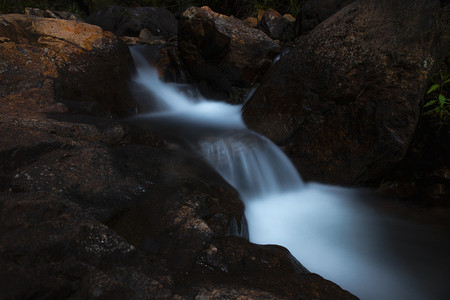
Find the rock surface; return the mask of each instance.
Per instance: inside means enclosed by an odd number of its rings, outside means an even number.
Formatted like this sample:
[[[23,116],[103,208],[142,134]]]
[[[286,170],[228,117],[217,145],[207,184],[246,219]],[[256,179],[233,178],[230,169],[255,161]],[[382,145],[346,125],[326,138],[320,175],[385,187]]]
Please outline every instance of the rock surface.
[[[149,30],[154,36],[159,36],[170,37],[177,34],[177,19],[172,15],[168,9],[157,7],[138,7],[132,8],[117,6],[110,6],[90,15],[87,21],[92,24],[97,25],[104,29],[112,32],[120,36],[126,35],[129,36],[138,36],[141,30],[145,28]]]
[[[6,99],[0,105],[5,106],[22,106],[31,111],[36,110],[50,112],[55,112],[66,109],[70,106],[75,109],[77,102],[92,103],[92,110],[102,110],[109,113],[122,113],[133,106],[124,78],[129,78],[131,57],[128,49],[124,43],[110,33],[104,32],[101,28],[81,22],[19,15],[0,15],[0,36],[7,37],[10,42],[0,43],[1,53],[2,51],[0,96]]]
[[[301,7],[296,17],[295,32],[296,36],[299,36],[307,34],[322,22],[347,5],[355,1],[356,0],[307,0]]]
[[[402,159],[409,145],[419,118],[419,112],[428,80],[441,56],[443,28],[440,24],[440,1],[426,1],[400,2],[364,0],[356,2],[346,7],[314,29],[310,34],[299,39],[294,48],[269,70],[260,87],[244,107],[244,118],[249,127],[267,136],[283,147],[306,179],[342,184],[357,184],[375,180],[390,170],[394,163]]]
[[[275,40],[281,39],[286,27],[287,27],[287,23],[280,13],[272,9],[267,9],[264,13],[257,27],[264,32],[271,38]]]
[[[215,13],[208,7],[191,7],[184,12],[181,18],[179,26],[179,44],[180,54],[189,72],[198,79],[203,79],[216,88],[227,91],[233,86],[240,87],[249,87],[256,83],[270,66],[273,58],[280,50],[278,44],[266,36],[263,32],[245,25],[243,22],[233,17],[229,17]]]
[[[398,198],[404,200],[408,200],[420,207],[431,210],[435,215],[433,221],[445,223],[450,227],[450,221],[448,217],[450,208],[450,122],[441,123],[438,115],[429,114],[423,116],[420,120],[409,149],[404,158],[396,167],[393,172],[386,177],[381,185],[380,190],[394,195]],[[450,53],[441,65],[439,69],[445,74],[450,74]],[[434,99],[440,91],[427,95],[424,101],[429,101]],[[442,83],[439,72],[432,75],[434,82]],[[450,95],[450,84],[446,84],[442,91],[444,95]]]
[[[316,297],[322,299],[356,299],[336,285],[314,274],[307,273],[284,248],[253,245],[246,240],[232,235],[246,236],[246,225],[242,217],[244,208],[235,191],[203,162],[148,132],[125,122],[114,115],[130,105],[129,98],[123,96],[123,86],[129,78],[128,68],[129,52],[117,38],[95,26],[70,21],[13,15],[0,15],[1,56],[0,69],[0,205],[0,299],[156,299],[187,299],[207,297],[237,298],[243,295],[258,298]]]
[[[74,13],[61,11],[54,11],[46,10],[44,11],[40,9],[27,7],[26,9],[25,7],[25,15],[30,16],[44,17],[58,19],[72,20],[84,22],[84,21],[81,17]]]

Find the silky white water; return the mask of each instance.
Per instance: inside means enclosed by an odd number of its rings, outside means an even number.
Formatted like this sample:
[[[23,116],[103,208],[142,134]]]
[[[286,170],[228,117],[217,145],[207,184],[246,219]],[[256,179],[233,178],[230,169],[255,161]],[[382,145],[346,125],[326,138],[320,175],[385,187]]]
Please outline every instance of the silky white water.
[[[150,66],[137,48],[131,48],[137,67],[135,86],[137,101],[148,108],[150,112],[138,115],[132,121],[152,130],[160,130],[164,136],[178,142],[199,154],[227,181],[238,191],[246,207],[245,213],[248,223],[251,242],[262,244],[278,244],[285,247],[308,269],[334,282],[362,299],[450,299],[450,257],[449,234],[386,215],[377,209],[379,201],[366,191],[316,184],[304,184],[295,168],[281,150],[267,139],[247,129],[241,118],[241,107],[204,99],[182,86],[164,83],[159,80],[156,71]]]

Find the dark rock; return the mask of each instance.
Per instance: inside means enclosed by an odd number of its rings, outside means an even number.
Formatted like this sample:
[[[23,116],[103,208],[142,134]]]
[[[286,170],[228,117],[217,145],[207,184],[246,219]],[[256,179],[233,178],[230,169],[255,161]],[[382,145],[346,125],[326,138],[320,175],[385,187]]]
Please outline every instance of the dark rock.
[[[129,109],[133,107],[126,83],[129,77],[129,71],[131,63],[131,57],[125,44],[116,37],[110,33],[102,31],[99,27],[80,22],[46,18],[30,17],[19,15],[1,15],[0,30],[0,35],[9,38],[11,42],[7,42],[0,44],[2,55],[0,96],[8,100],[0,104],[1,106],[14,107],[31,111],[50,112],[68,109],[62,101],[80,101],[100,103],[104,111],[123,114],[124,110]]]
[[[197,8],[191,7],[183,13],[179,26],[179,47],[181,56],[191,74],[199,79],[203,79],[216,88],[227,91],[231,86],[244,87],[249,87],[258,82],[264,72],[270,67],[272,58],[280,51],[277,43],[267,37],[263,32],[245,25],[243,22],[233,17],[229,17],[215,13],[208,7]]]
[[[244,296],[257,299],[311,299],[315,298],[322,299],[357,299],[357,298],[329,283],[318,275],[310,273],[294,259],[287,250],[280,246],[268,245],[254,245],[241,238],[233,237],[213,239],[210,245],[202,252],[197,261],[193,277],[203,279],[193,283],[189,277],[185,278],[187,284],[198,293],[197,297],[230,299],[239,296]],[[296,284],[301,281],[301,285]]]
[[[434,210],[439,211],[439,215],[433,218],[435,221],[444,220],[448,225],[449,221],[447,217],[450,207],[450,123],[442,121],[438,114],[422,114],[431,107],[423,108],[420,120],[409,148],[403,160],[397,164],[393,172],[384,177],[383,182],[380,188],[383,192],[394,195],[398,198],[405,202],[413,204],[426,210]],[[450,74],[450,54],[439,67],[439,71],[433,74],[430,85],[434,83],[442,83],[441,74]],[[424,103],[435,99],[439,92],[428,94],[425,98]],[[445,84],[442,91],[443,95],[450,95],[450,84]]]
[[[138,37],[141,42],[149,42],[155,39],[155,36],[147,29],[145,28],[141,30]]]
[[[287,24],[283,17],[276,11],[272,9],[267,9],[264,13],[261,20],[258,24],[258,28],[267,34],[271,39],[278,40],[282,38],[285,30],[287,26]]]
[[[395,2],[366,0],[356,2],[343,9],[320,25],[307,36],[300,38],[294,48],[269,70],[260,87],[244,107],[244,118],[249,127],[267,136],[283,147],[306,179],[343,184],[358,184],[378,179],[392,168],[394,163],[402,159],[408,147],[418,121],[420,107],[429,77],[434,71],[435,65],[442,57],[440,52],[445,44],[442,38],[442,27],[439,21],[440,1]]]
[[[164,292],[164,285],[170,282],[164,260],[149,254],[143,255],[113,231],[97,221],[75,204],[61,196],[41,192],[37,193],[26,193],[0,194],[0,204],[2,208],[0,216],[1,227],[0,232],[0,277],[2,282],[1,299],[36,298],[67,298],[75,296],[77,298],[99,298],[122,299],[139,293],[143,286],[133,275],[140,272],[148,281],[150,278],[154,287],[153,292]],[[122,278],[129,278],[125,282]]]
[[[157,7],[138,7],[132,8],[117,6],[110,6],[90,15],[86,22],[97,25],[104,29],[112,32],[120,36],[126,35],[129,36],[138,36],[141,30],[145,28],[149,30],[153,35],[158,36],[170,37],[177,34],[177,19],[172,15],[168,9]]]
[[[354,0],[307,0],[301,7],[298,13],[296,18],[295,31],[296,36],[306,35],[318,25],[347,5],[356,1]]]

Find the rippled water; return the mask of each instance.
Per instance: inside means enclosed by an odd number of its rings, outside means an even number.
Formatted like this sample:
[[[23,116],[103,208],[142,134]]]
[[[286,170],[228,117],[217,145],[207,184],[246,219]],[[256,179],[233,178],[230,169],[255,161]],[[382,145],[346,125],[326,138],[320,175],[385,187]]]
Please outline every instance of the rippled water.
[[[175,84],[167,84],[160,81],[155,70],[150,66],[137,48],[131,48],[137,67],[135,80],[136,100],[151,111],[134,117],[132,121],[152,130],[164,132],[164,136],[180,143],[199,154],[227,181],[238,191],[246,206],[246,217],[248,222],[251,242],[262,244],[278,244],[287,248],[306,268],[340,285],[362,299],[450,299],[450,234],[391,216],[379,209],[381,201],[368,191],[344,188],[313,183],[304,184],[295,168],[281,150],[269,140],[247,129],[241,118],[241,107],[203,99],[196,92]]]

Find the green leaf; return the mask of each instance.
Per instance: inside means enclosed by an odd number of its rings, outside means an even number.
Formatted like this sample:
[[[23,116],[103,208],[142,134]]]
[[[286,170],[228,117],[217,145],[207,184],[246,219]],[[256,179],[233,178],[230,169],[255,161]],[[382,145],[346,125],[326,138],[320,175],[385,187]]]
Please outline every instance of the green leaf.
[[[426,94],[429,94],[434,91],[440,88],[440,85],[439,84],[435,84],[431,86],[429,90],[428,90]]]
[[[435,110],[432,110],[428,111],[422,114],[425,115],[429,115],[435,112],[433,111]]]
[[[444,85],[450,82],[450,78],[446,80],[441,84]]]
[[[443,71],[441,70],[440,69],[439,73],[441,80],[442,81],[446,80],[445,79],[444,75],[445,77],[445,75]]]
[[[436,103],[436,100],[430,100],[432,101],[428,101],[424,106],[424,107],[428,107]]]
[[[438,101],[439,99],[439,103],[442,107],[443,106],[446,100],[445,96],[443,94],[439,94]]]

